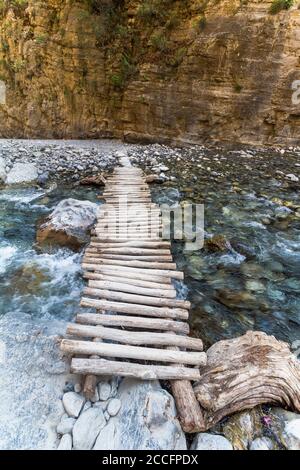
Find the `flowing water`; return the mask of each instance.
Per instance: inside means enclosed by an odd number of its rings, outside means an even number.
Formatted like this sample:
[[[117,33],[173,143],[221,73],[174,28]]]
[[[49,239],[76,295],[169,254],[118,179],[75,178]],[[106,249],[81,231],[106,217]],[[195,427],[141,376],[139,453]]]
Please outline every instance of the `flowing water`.
[[[291,343],[300,338],[300,243],[299,192],[290,185],[283,184],[272,175],[267,179],[258,177],[254,170],[251,176],[231,170],[229,179],[222,165],[218,166],[220,172],[204,178],[198,163],[177,162],[174,166],[169,162],[172,173],[178,178],[167,185],[153,187],[153,197],[158,202],[166,202],[176,205],[183,201],[205,204],[205,231],[207,239],[220,234],[219,241],[198,251],[186,251],[184,241],[173,242],[173,252],[178,266],[185,272],[189,298],[192,303],[191,319],[192,333],[203,338],[207,346],[218,340],[237,336],[250,329],[260,330]],[[53,185],[47,190],[33,187],[3,189],[0,193],[0,414],[0,448],[44,448],[51,425],[60,410],[60,392],[65,382],[64,365],[59,361],[55,337],[64,333],[66,324],[73,317],[78,305],[83,282],[80,275],[80,254],[64,249],[56,249],[49,253],[41,252],[35,246],[36,226],[39,220],[47,215],[60,200],[71,197],[96,201],[97,189]],[[53,446],[55,434],[52,428],[53,435],[49,447]],[[187,293],[179,285],[181,297]]]

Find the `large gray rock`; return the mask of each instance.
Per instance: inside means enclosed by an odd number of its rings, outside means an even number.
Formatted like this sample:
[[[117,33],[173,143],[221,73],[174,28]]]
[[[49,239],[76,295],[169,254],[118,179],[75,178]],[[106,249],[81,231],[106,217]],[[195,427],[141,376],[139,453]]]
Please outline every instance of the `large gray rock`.
[[[12,168],[7,175],[6,183],[9,184],[27,183],[28,182],[36,181],[38,177],[38,172],[36,166],[32,163],[16,163]]]
[[[67,413],[70,417],[77,418],[79,415],[82,409],[85,402],[85,398],[82,396],[74,392],[68,392],[63,395],[63,404],[65,409]]]
[[[96,220],[97,204],[87,201],[82,201],[70,198],[60,202],[44,223],[39,228],[37,234],[37,241],[40,245],[49,244],[56,244],[73,248],[78,249],[89,240],[89,230]]]
[[[173,398],[168,392],[161,388],[159,382],[147,382],[130,379],[124,379],[119,388],[117,397],[121,400],[122,406],[117,416],[111,418],[108,423],[101,431],[94,447],[95,450],[182,450],[187,449],[185,436],[176,417],[177,414]]]
[[[6,181],[6,174],[5,165],[6,167],[5,161],[1,156],[0,158],[0,183]]]
[[[86,411],[82,413],[76,422],[73,429],[73,442],[75,450],[88,450],[92,449],[99,434],[101,430],[105,427],[106,423],[102,409],[99,407],[91,408]]]
[[[195,438],[191,446],[191,450],[234,450],[231,444],[225,437],[218,435],[206,433],[199,433]]]

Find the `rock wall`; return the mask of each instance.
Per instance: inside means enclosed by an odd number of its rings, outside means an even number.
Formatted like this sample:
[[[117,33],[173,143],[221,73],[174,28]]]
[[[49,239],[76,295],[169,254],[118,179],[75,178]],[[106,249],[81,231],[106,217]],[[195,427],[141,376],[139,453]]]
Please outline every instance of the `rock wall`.
[[[17,1],[7,1],[14,7],[2,9],[0,39],[0,78],[6,85],[6,104],[0,105],[0,137],[78,138],[121,137],[128,141],[155,141],[181,143],[211,141],[238,142],[257,144],[299,144],[300,105],[292,105],[292,82],[300,78],[298,51],[300,44],[300,11],[296,6],[272,16],[269,12],[271,1],[261,0],[51,0],[45,1],[29,0],[25,6],[19,6]]]

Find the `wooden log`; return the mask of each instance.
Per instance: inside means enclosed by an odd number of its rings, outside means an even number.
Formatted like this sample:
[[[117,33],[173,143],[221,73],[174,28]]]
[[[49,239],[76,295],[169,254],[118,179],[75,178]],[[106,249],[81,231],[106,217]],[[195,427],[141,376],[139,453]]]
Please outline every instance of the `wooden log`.
[[[92,307],[98,309],[98,310],[111,311],[128,314],[129,315],[137,315],[161,318],[188,319],[188,311],[184,309],[180,308],[159,307],[155,307],[144,305],[126,303],[110,301],[107,300],[93,299],[82,297],[80,305],[83,307]]]
[[[104,275],[121,277],[124,279],[132,281],[138,280],[147,281],[163,284],[165,288],[167,285],[171,286],[171,278],[166,276],[149,275],[142,273],[137,273],[137,274],[130,272],[119,271],[114,269],[105,269],[98,272],[86,271],[84,273],[84,277],[89,278],[88,275],[100,276]],[[99,277],[95,277],[96,279]]]
[[[172,363],[180,363],[197,366],[204,365],[206,364],[206,354],[202,352],[168,351],[170,350],[162,349],[117,344],[105,343],[97,343],[90,341],[66,340],[62,340],[60,348],[65,353],[76,355],[78,354],[97,355],[109,357],[125,358],[135,360],[141,360]]]
[[[123,273],[129,273],[140,276],[140,274],[144,274],[148,275],[152,277],[157,276],[170,277],[174,279],[183,280],[185,275],[179,271],[164,269],[150,269],[150,267],[147,269],[137,267],[116,265],[108,264],[83,263],[82,266],[85,269],[90,269],[101,272],[112,271]],[[144,277],[139,277],[142,279],[147,279]]]
[[[93,254],[87,253],[86,256],[87,259],[91,257],[95,258],[101,257],[102,259],[125,260],[130,260],[147,261],[168,262],[172,261],[172,256],[140,256],[128,255],[106,254],[99,255],[92,253]]]
[[[97,383],[97,377],[89,374],[85,377],[83,389],[83,393],[87,400],[92,400],[95,396],[96,389]],[[99,359],[99,356],[95,355],[93,355],[89,357],[91,358],[89,359]],[[95,342],[100,341],[102,340],[95,337],[93,340]]]
[[[107,254],[111,253],[116,254],[121,254],[140,255],[170,255],[170,250],[168,249],[161,249],[159,248],[155,249],[141,248],[121,247],[119,248],[101,248],[99,252]]]
[[[98,376],[115,375],[115,376],[136,378],[144,380],[171,380],[175,379],[198,380],[200,376],[199,370],[192,368],[166,366],[146,365],[136,364],[125,362],[111,361],[92,359],[81,359],[73,358],[71,364],[71,372],[75,374],[94,374]]]
[[[164,298],[176,298],[176,292],[174,288],[174,290],[166,289],[166,290],[161,288],[159,289],[140,287],[131,285],[124,282],[98,281],[90,280],[88,284],[90,288],[102,289],[114,291],[130,293],[142,295],[146,296],[150,296]]]
[[[103,299],[136,304],[156,306],[161,307],[165,307],[189,309],[190,307],[190,303],[189,301],[173,299],[152,297],[150,296],[132,294],[101,289],[86,287],[84,290],[84,294]]]
[[[134,345],[175,346],[193,350],[202,351],[203,349],[203,344],[200,339],[187,337],[174,334],[162,333],[138,332],[117,329],[98,326],[93,326],[76,324],[70,323],[67,328],[67,334],[74,336],[92,338],[101,338],[102,340],[115,341],[120,343]]]
[[[172,271],[172,270],[176,271],[176,264],[174,263],[169,263],[149,262],[133,261],[111,260],[101,259],[96,259],[91,263],[89,259],[89,264],[100,265],[111,265],[121,267],[128,267],[146,269],[167,270]],[[84,260],[83,264],[83,266],[85,262]]]
[[[157,289],[169,290],[173,291],[175,290],[172,284],[164,284],[157,282],[147,281],[140,279],[135,279],[125,278],[121,274],[120,276],[114,275],[110,276],[105,274],[89,272],[84,273],[84,278],[92,280],[99,280],[115,282],[122,282],[134,286]]]
[[[135,240],[110,243],[112,242],[103,242],[97,237],[91,237],[92,242],[97,242],[95,248],[97,248],[97,251],[103,247],[111,248],[118,247],[124,247],[147,248],[169,248],[171,245],[171,243],[166,241],[159,241],[155,242],[147,241]]]
[[[276,340],[274,336],[269,336],[262,332],[249,331],[244,335],[237,338],[216,342],[207,352],[207,365],[201,371],[201,378],[194,388],[196,396],[200,404],[205,411],[205,430],[212,427],[226,416],[266,403],[290,409],[296,412],[300,413],[300,363],[296,356],[291,351],[288,344],[281,341]]]
[[[187,380],[179,380],[178,379],[171,381],[171,388],[175,401],[179,416],[180,421],[182,428],[185,433],[194,433],[203,432],[205,429],[205,422],[203,414],[200,405],[196,398],[191,382]]]
[[[139,329],[169,331],[173,331],[177,333],[188,334],[189,332],[189,326],[187,323],[159,318],[149,318],[133,317],[118,315],[111,315],[97,314],[86,313],[76,315],[76,320],[78,323],[96,325],[124,327]]]

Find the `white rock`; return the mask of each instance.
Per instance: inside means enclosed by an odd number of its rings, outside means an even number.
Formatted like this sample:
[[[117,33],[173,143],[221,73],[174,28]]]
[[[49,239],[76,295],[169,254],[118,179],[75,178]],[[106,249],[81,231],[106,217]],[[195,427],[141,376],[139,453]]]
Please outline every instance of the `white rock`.
[[[0,182],[5,182],[6,180],[6,166],[5,161],[1,156],[0,159]]]
[[[13,184],[29,182],[35,181],[38,177],[38,173],[37,169],[35,165],[31,163],[15,163],[7,176],[6,183],[9,184]]]
[[[70,434],[64,434],[61,439],[60,442],[59,446],[58,446],[57,450],[64,451],[68,450],[72,450],[72,438]]]
[[[299,177],[295,176],[297,175],[291,174],[287,174],[286,176],[289,180],[293,182],[297,182],[299,181]]]
[[[68,418],[63,418],[57,427],[57,433],[60,434],[70,434],[76,421],[76,419],[74,418],[66,417]]]
[[[82,396],[74,392],[68,392],[63,395],[63,404],[65,409],[69,416],[77,418],[79,415],[82,409],[85,402],[85,398]]]
[[[131,379],[124,379],[119,387],[118,396],[122,405],[118,414],[110,419],[98,436],[94,449],[99,450],[183,450],[187,449],[185,436],[177,419],[177,413],[173,398],[168,392],[163,389],[157,381],[147,382]]]
[[[101,401],[106,401],[109,399],[111,392],[111,386],[109,382],[101,382],[98,384],[98,388],[99,398]]]
[[[76,450],[88,450],[92,449],[98,436],[100,432],[106,425],[106,421],[104,417],[102,409],[98,407],[96,408],[91,408],[86,411],[80,415],[74,426],[73,431],[73,445]]]
[[[200,433],[196,435],[196,436],[191,446],[191,450],[233,450],[232,444],[223,436],[206,433]]]
[[[113,398],[115,399],[110,400],[107,407],[107,412],[108,412],[110,416],[115,416],[119,413],[121,406],[121,402],[119,399]]]
[[[300,418],[298,419],[294,419],[286,423],[284,431],[286,445],[289,450],[300,450]]]
[[[274,446],[273,447],[273,443],[271,439],[267,437],[261,437],[263,438],[258,438],[254,439],[252,443],[251,442],[250,450],[272,450]]]
[[[74,386],[74,390],[76,393],[80,393],[82,389],[82,387],[80,383],[76,383]]]

